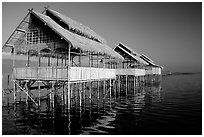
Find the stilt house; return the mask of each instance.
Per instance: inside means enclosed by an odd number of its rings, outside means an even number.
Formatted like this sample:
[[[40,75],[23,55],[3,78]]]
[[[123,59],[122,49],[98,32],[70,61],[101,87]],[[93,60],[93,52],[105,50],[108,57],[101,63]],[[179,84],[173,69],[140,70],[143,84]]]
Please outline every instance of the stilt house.
[[[13,77],[16,79],[27,80],[46,80],[50,81],[55,80],[74,81],[78,81],[100,79],[107,79],[116,77],[115,72],[112,68],[116,68],[117,63],[111,63],[111,60],[119,59],[119,60],[124,58],[107,45],[104,39],[89,28],[73,20],[58,12],[48,8],[44,8],[46,9],[41,13],[37,12],[30,8],[28,13],[9,38],[3,47],[3,51],[9,51],[13,53],[14,59],[13,68],[14,66],[14,73]],[[26,66],[15,67],[15,58],[18,55],[25,55],[27,60]],[[37,65],[32,65],[32,60],[36,60],[37,57]]]

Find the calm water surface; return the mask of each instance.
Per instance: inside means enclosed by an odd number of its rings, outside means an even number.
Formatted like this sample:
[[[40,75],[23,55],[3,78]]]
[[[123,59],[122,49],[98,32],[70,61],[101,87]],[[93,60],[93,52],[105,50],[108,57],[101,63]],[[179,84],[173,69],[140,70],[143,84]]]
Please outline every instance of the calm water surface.
[[[195,74],[191,75],[179,75],[163,77],[162,83],[152,83],[145,86],[141,86],[134,90],[132,89],[128,91],[128,95],[122,94],[116,97],[112,95],[112,98],[108,97],[99,101],[96,100],[91,102],[88,100],[82,102],[82,107],[79,107],[79,103],[72,103],[71,109],[69,110],[61,106],[61,104],[56,104],[55,111],[43,111],[46,106],[46,100],[41,100],[41,114],[33,108],[26,108],[24,103],[19,104],[14,112],[13,106],[3,108],[2,116],[3,114],[2,128],[3,134],[104,134],[108,135],[119,134],[123,135],[130,134],[156,135],[161,134],[169,135],[174,134],[181,134],[185,135],[190,134],[202,134],[202,78],[201,74]]]

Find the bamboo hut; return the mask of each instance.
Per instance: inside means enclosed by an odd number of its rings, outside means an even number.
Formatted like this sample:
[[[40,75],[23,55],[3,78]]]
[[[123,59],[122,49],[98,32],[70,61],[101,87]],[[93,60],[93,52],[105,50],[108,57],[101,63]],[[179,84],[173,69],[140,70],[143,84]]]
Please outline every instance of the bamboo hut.
[[[137,76],[141,75],[145,75],[144,66],[148,64],[147,63],[141,59],[140,59],[138,55],[137,56],[135,52],[133,55],[133,50],[132,50],[128,47],[125,45],[121,43],[119,43],[114,49],[114,51],[121,55],[121,57],[122,55],[124,59],[122,63],[122,64],[118,65],[120,66],[120,69],[117,70],[117,74],[120,75],[133,75]]]
[[[41,13],[37,12],[30,8],[29,11],[25,17],[20,23],[3,46],[3,52],[10,52],[13,60],[13,85],[14,101],[19,90],[22,91],[27,95],[27,100],[28,98],[33,101],[36,105],[40,106],[40,98],[38,103],[34,100],[30,93],[31,89],[38,89],[39,94],[43,88],[48,89],[53,106],[54,104],[54,95],[56,90],[63,88],[63,95],[65,99],[65,104],[70,101],[71,88],[71,84],[80,83],[98,81],[109,81],[110,85],[113,80],[116,79],[116,73],[115,69],[117,65],[117,60],[123,60],[123,57],[117,53],[111,48],[109,47],[104,39],[89,28],[69,18],[62,14],[48,8],[47,8]],[[19,66],[17,62],[20,56],[24,56],[23,58],[26,62],[24,66],[23,65]],[[78,87],[83,87],[81,83]],[[104,83],[105,86],[107,82]],[[91,98],[91,91],[90,96]]]
[[[57,80],[55,79],[67,80],[69,74],[67,70],[71,71],[70,76],[70,81],[81,80],[87,80],[108,78],[112,78],[115,76],[114,71],[108,69],[115,68],[116,63],[111,66],[105,63],[114,59],[122,59],[124,58],[115,52],[108,46],[103,38],[96,34],[93,30],[53,10],[46,8],[43,13],[39,13],[31,9],[27,15],[16,29],[12,35],[7,41],[3,47],[3,51],[8,51],[9,48],[12,53],[19,55],[19,54],[27,55],[27,65],[24,67],[17,68],[16,69],[14,65],[14,77],[18,79],[28,79],[51,80]],[[30,60],[31,56],[36,56],[38,59],[38,66],[30,67]],[[88,59],[84,65],[85,67],[82,66],[82,62],[83,58]],[[46,57],[47,65],[43,65],[43,61]],[[105,71],[107,75],[101,75]],[[104,68],[99,70],[99,67]]]
[[[127,69],[122,69],[118,71],[118,74],[121,74],[126,75],[124,74],[130,75],[134,75],[136,70],[136,72],[139,72],[138,68],[139,69],[143,69],[145,70],[145,74],[144,75],[161,74],[161,67],[153,63],[153,62],[150,58],[143,54],[141,55],[134,51],[132,49],[125,45],[121,43],[120,43],[113,49],[122,56],[124,57],[123,65],[122,68],[126,68]]]

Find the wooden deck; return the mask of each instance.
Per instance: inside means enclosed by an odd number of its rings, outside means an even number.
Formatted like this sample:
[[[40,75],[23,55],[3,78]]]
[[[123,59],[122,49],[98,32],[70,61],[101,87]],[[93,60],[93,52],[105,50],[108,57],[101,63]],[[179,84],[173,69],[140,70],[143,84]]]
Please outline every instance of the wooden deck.
[[[105,79],[114,79],[116,78],[116,74],[114,69],[100,68],[81,67],[71,67],[69,71],[66,67],[26,67],[24,68],[14,68],[14,77],[17,79],[25,79],[44,80],[60,80],[67,81],[68,79],[68,75],[70,72],[70,81],[87,81]]]

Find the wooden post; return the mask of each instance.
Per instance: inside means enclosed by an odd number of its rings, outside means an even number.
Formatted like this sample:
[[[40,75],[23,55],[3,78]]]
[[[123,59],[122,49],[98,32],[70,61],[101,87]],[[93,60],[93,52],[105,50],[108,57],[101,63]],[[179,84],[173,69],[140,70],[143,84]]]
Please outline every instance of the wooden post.
[[[13,87],[14,99],[14,103],[16,103],[16,86],[15,82],[17,81],[13,80]]]
[[[79,87],[79,104],[81,108],[82,100],[82,84],[80,82]]]
[[[86,81],[84,84],[84,107],[86,103]]]
[[[38,65],[40,68],[41,64],[41,54],[39,53],[38,55],[39,57]]]
[[[61,54],[61,66],[63,66],[63,54]]]
[[[67,55],[65,53],[65,67],[66,65]]]
[[[28,86],[28,82],[26,80],[26,85],[25,86],[27,94],[26,95],[26,104],[28,107],[28,101],[29,91]]]
[[[49,110],[51,111],[52,106],[51,108],[52,104],[51,106],[52,100],[52,94],[51,96],[52,92],[52,82],[48,84],[51,84],[49,88],[50,88],[49,91],[50,89],[49,94],[49,102],[48,107],[49,105]]]
[[[29,58],[29,50],[27,53],[27,67],[31,66],[30,65]]]
[[[55,100],[54,102],[55,92],[54,83],[52,83],[52,108],[54,111],[54,107],[55,105],[54,106]]]
[[[63,88],[61,97],[62,101],[62,105],[64,106],[65,105],[64,101],[64,97],[65,85],[64,87],[65,83],[64,83],[62,88],[62,90]]]
[[[58,54],[56,52],[55,54],[57,57],[57,67],[58,65]]]
[[[64,91],[64,104],[66,107],[67,103],[67,99],[68,101],[67,96],[68,92],[66,91]]]
[[[70,64],[70,60],[71,62],[70,56],[71,58],[70,53],[71,49],[71,45],[70,43],[69,43],[68,47],[69,45],[68,50],[68,65],[67,69],[68,79],[67,78],[68,89],[67,94],[68,92],[67,96],[68,95],[67,99],[68,97],[68,109],[70,109],[70,94],[69,96],[70,92],[70,67],[71,69]]]
[[[98,56],[98,52],[97,55],[97,68],[99,67],[98,58],[99,60]]]

